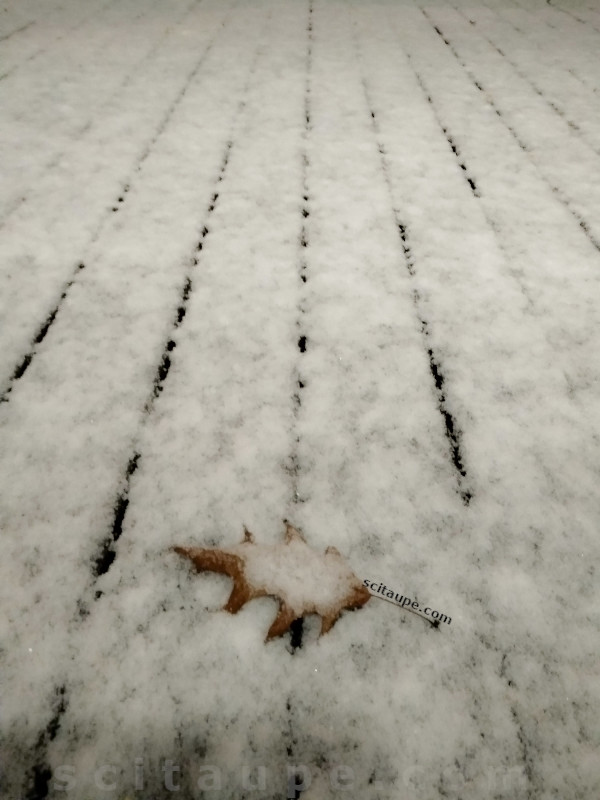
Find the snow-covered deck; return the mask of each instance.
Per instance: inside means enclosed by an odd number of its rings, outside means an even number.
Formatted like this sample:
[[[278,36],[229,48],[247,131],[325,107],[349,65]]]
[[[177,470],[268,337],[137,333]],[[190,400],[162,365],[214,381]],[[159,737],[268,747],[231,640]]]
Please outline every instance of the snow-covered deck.
[[[2,796],[8,798],[164,798],[279,798],[388,800],[591,799],[600,793],[599,553],[600,533],[600,9],[592,0],[373,0],[48,0],[7,0],[0,9],[0,530]],[[324,638],[313,616],[284,638],[263,644],[277,607],[272,599],[253,600],[234,616],[220,610],[231,586],[226,577],[194,574],[172,546],[232,547],[247,525],[262,545],[281,541],[286,517],[318,552],[335,545],[357,574],[452,617],[436,629],[418,616],[376,599],[345,615]]]

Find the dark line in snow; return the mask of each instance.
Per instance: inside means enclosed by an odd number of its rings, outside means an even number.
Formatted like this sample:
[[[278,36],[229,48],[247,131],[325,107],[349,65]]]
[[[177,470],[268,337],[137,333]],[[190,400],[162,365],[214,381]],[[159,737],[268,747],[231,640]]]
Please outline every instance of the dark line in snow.
[[[15,65],[4,73],[0,75],[0,81],[10,77],[24,65],[34,60],[45,53],[53,44],[64,39],[67,34],[71,35],[85,24],[96,16],[102,13],[117,2],[117,0],[109,0],[108,2],[82,19],[71,28],[57,36],[51,44],[45,45],[36,51],[21,62]]]
[[[517,25],[513,19],[509,17],[499,16],[498,9],[485,6],[490,10],[506,24],[510,26],[519,33],[525,37],[527,37],[527,30]],[[597,92],[597,89],[590,85],[579,75],[571,68],[565,68],[565,71],[571,75],[576,80],[588,91]],[[516,0],[512,0],[514,6],[521,11],[529,13],[529,9],[523,8]],[[542,21],[546,26],[554,30],[556,27],[547,19]],[[477,25],[476,21],[469,19],[470,25]],[[457,7],[455,7],[457,11],[461,10]]]
[[[288,800],[300,800],[302,793],[309,788],[310,783],[306,781],[306,777],[303,773],[305,768],[301,766],[297,766],[297,772],[288,769],[287,782],[285,796]],[[286,749],[287,756],[291,763],[295,762],[296,750],[298,740],[294,732],[294,707],[292,703],[292,698],[289,694],[286,700],[286,709],[288,716],[287,740]]]
[[[427,89],[421,77],[412,64],[412,60],[411,56],[407,54],[407,58],[412,68],[418,83],[428,103],[432,108],[437,122],[446,139],[451,150],[456,159],[466,181],[474,196],[479,199],[481,196],[474,179],[469,175],[469,171],[464,161],[461,157],[460,150],[448,128],[442,123],[436,110],[432,98]],[[477,83],[477,87],[482,91],[484,90]]]
[[[124,478],[124,487],[117,497],[113,510],[113,522],[111,532],[102,542],[96,558],[92,560],[92,575],[93,579],[108,572],[116,557],[115,544],[122,534],[124,522],[129,504],[130,481],[140,465],[141,454],[136,450],[128,463]],[[44,800],[48,795],[52,772],[45,759],[47,742],[53,740],[60,726],[60,721],[66,709],[66,702],[61,702],[47,727],[40,735],[36,748],[39,753],[36,757],[37,764],[33,769],[33,786],[26,800]],[[154,402],[162,391],[171,365],[169,354],[175,347],[174,333],[183,323],[192,289],[191,275],[187,274],[184,281],[171,333],[163,352],[152,388],[152,393],[145,406],[146,414],[152,413]],[[210,231],[208,222],[217,205],[220,193],[215,190],[208,206],[206,218],[191,266],[192,270],[200,263],[198,254],[202,251],[204,241]],[[224,155],[216,182],[216,189],[223,179],[230,159],[233,143],[230,139],[226,144]],[[87,603],[81,597],[77,603],[77,614],[82,619],[90,615]],[[292,637],[296,644],[302,633],[302,620],[292,628]],[[246,95],[250,80],[256,70],[256,58],[242,96]],[[238,107],[238,118],[246,105],[246,102],[243,98]],[[98,589],[94,595],[95,600],[101,599],[103,592]],[[64,695],[64,687],[60,687],[59,694]],[[257,50],[257,57],[261,50]]]
[[[473,178],[470,177],[465,163],[461,158],[460,150],[454,139],[446,127],[442,126],[441,128],[451,149],[457,160],[460,167],[464,174],[465,179],[475,197],[479,198],[480,194]],[[432,105],[432,100],[428,95],[428,100]]]
[[[166,111],[153,136],[144,148],[137,160],[133,172],[141,171],[143,164],[150,154],[153,147],[168,125],[177,107],[184,97],[194,79],[214,45],[221,31],[225,27],[229,14],[221,24],[221,28],[213,37],[187,77],[182,88],[178,93]],[[0,396],[0,403],[9,401],[13,382],[21,378],[29,367],[36,354],[35,346],[41,342],[54,322],[67,296],[69,290],[75,281],[79,271],[84,265],[80,264],[71,280],[64,287],[59,300],[40,327],[38,333],[32,342],[32,346],[16,367],[7,387]],[[131,187],[132,179],[123,184],[119,189],[117,198],[103,215],[90,240],[88,247],[98,239],[108,219],[121,208]],[[5,223],[3,219],[0,228]]]
[[[116,558],[115,544],[122,535],[125,518],[128,510],[131,481],[140,464],[141,454],[136,448],[128,463],[123,480],[124,487],[117,497],[113,509],[113,520],[110,533],[100,544],[98,553],[91,561],[92,587],[98,577],[108,572]],[[173,337],[176,330],[183,323],[192,289],[191,277],[188,273],[185,277],[171,332],[161,358],[153,385],[151,395],[145,406],[146,413],[151,414],[156,399],[162,391],[171,364],[169,354],[176,346]],[[208,211],[192,263],[192,269],[198,265],[199,258],[197,254],[202,250],[204,240],[209,233],[208,221],[215,209],[219,198],[218,186],[222,181],[229,161],[233,142],[229,140],[226,146],[215,188],[208,206]],[[34,788],[37,793],[27,797],[27,800],[43,800],[48,794],[48,785],[52,776],[51,769],[46,764],[43,754],[37,757],[38,765],[34,770]],[[86,599],[80,598],[76,604],[78,617],[83,620],[90,614]],[[52,739],[58,730],[60,718],[66,708],[62,708],[59,715],[52,720],[48,730],[53,730]],[[94,599],[99,600],[103,595],[102,590],[95,590]],[[238,106],[238,117],[246,104],[243,99]],[[250,75],[254,72],[252,68]]]
[[[216,42],[229,20],[233,9],[229,9],[220,26],[206,46],[198,60],[187,75],[180,89],[171,102],[157,126],[152,136],[142,150],[133,168],[132,173],[140,172],[144,163],[150,155],[154,146],[169,124],[176,110],[186,95],[190,87],[213,48]],[[105,220],[104,218],[92,238],[94,242],[103,227]],[[125,183],[127,192],[134,178],[130,178]],[[196,3],[187,10],[183,20],[190,13]],[[119,202],[123,202],[123,198],[119,197]],[[113,211],[116,210],[113,203]]]
[[[310,194],[308,186],[308,172],[310,165],[307,150],[307,143],[311,129],[311,88],[313,33],[313,0],[309,0],[308,7],[306,64],[306,79],[304,97],[304,125],[303,138],[304,144],[301,156],[302,196],[298,270],[300,282],[300,297],[297,305],[298,315],[295,323],[299,333],[297,344],[300,355],[306,354],[309,339],[304,331],[305,325],[304,292],[303,288],[308,279],[308,265],[306,253],[309,243],[307,220],[310,215]],[[299,478],[301,466],[298,450],[300,439],[296,433],[288,462],[285,467],[292,484],[292,505],[305,502],[306,498],[299,494]],[[295,389],[292,395],[293,416],[296,424],[302,407],[302,393],[306,385],[306,381],[299,363],[294,372]],[[292,654],[302,647],[304,628],[303,617],[292,622],[290,640],[290,649]]]
[[[303,637],[303,625],[304,619],[301,617],[292,622],[290,626],[290,645],[293,653],[294,652],[302,647]]]
[[[454,139],[443,122],[423,79],[412,63],[412,55],[407,53],[406,57],[412,68],[416,79],[431,108],[434,117],[440,129],[444,134],[454,154],[458,157],[458,148],[454,148]],[[508,266],[511,261],[511,257],[506,251],[506,247],[499,232],[498,226],[496,222],[489,214],[487,209],[482,202],[480,206],[481,211],[493,233],[500,250],[505,256]],[[528,288],[519,273],[509,267],[508,271],[512,278],[516,281],[530,308],[536,305]],[[474,182],[471,185],[471,181],[467,176],[467,181],[475,197],[480,200],[481,196],[477,187]],[[478,84],[476,84],[478,89],[483,92],[485,90]]]
[[[7,34],[0,36],[0,42],[3,42],[24,31],[36,24],[34,20],[27,23]]]
[[[111,566],[116,556],[116,552],[114,546],[122,534],[123,523],[129,503],[129,494],[131,478],[137,469],[140,457],[140,453],[135,453],[128,463],[125,478],[125,488],[118,497],[114,507],[113,523],[110,535],[107,536],[102,543],[100,551],[94,561],[93,574],[95,578],[107,573]],[[96,593],[97,600],[101,593]]]
[[[199,254],[203,248],[203,244],[210,231],[208,222],[216,207],[219,196],[218,190],[213,192],[207,211],[206,222],[203,226],[191,265],[191,270],[185,275],[174,320],[157,368],[150,396],[143,409],[147,415],[152,413],[155,401],[163,391],[172,364],[171,355],[176,347],[175,333],[184,321],[193,287],[191,272],[199,263]],[[111,532],[101,543],[100,550],[94,561],[93,574],[96,578],[108,572],[116,557],[115,545],[122,533],[123,525],[129,504],[129,496],[131,480],[138,468],[141,457],[140,452],[135,452],[129,461],[124,478],[125,488],[118,496],[113,508],[113,522]],[[231,149],[234,144],[228,140],[217,180],[217,185],[222,181],[229,162]],[[102,593],[96,593],[97,600]]]
[[[524,771],[527,782],[530,788],[533,781],[533,759],[530,753],[529,743],[526,738],[522,723],[514,706],[511,706],[510,710],[513,721],[517,729],[517,737],[520,745]]]
[[[470,177],[465,163],[461,158],[459,149],[454,139],[445,126],[440,121],[436,112],[436,118],[454,155],[455,156],[467,182],[474,195],[479,198],[480,194],[473,178]],[[423,8],[422,12],[434,28],[436,32],[456,56],[455,51],[450,42],[444,36],[441,30],[435,26]],[[426,97],[429,104],[433,106],[433,101],[424,84],[421,77],[413,66],[413,70],[421,88]],[[478,81],[473,78],[473,81],[476,87],[480,92],[484,91],[483,87]],[[412,62],[410,56],[408,57],[412,67]]]
[[[594,247],[600,252],[600,242],[591,231],[589,223],[572,207],[571,203],[560,188],[550,181],[539,169],[537,165],[531,158],[531,150],[506,119],[488,92],[486,92],[486,100],[522,150],[527,156],[530,162],[543,182],[550,188],[560,202],[569,212],[577,222],[583,232]],[[452,45],[444,37],[443,33],[435,26],[425,10],[421,8],[423,14],[447,46],[457,61],[474,84],[482,93],[486,90],[477,82],[474,75]],[[431,97],[428,95],[428,101],[432,103]]]
[[[203,53],[192,69],[189,73],[182,87],[168,108],[163,118],[157,127],[153,136],[145,148],[140,157],[136,166],[136,171],[140,171],[144,162],[150,154],[153,147],[168,125],[175,111],[185,96],[198,73],[214,46],[218,37],[227,24],[229,18],[229,14],[227,14],[219,29],[208,44]]]
[[[66,688],[63,684],[55,689],[54,712],[46,727],[40,734],[32,753],[34,764],[27,779],[30,783],[26,796],[26,800],[44,800],[49,794],[49,784],[52,777],[52,770],[47,761],[47,748],[49,743],[54,740],[60,728],[61,722],[68,705],[66,694]]]
[[[171,354],[176,347],[176,343],[173,337],[176,331],[182,324],[186,315],[189,301],[193,288],[191,270],[185,277],[181,292],[175,320],[173,324],[171,333],[163,349],[162,357],[157,369],[151,396],[144,407],[147,414],[152,413],[154,402],[162,392],[171,367]],[[206,222],[202,229],[196,249],[197,254],[193,257],[191,266],[192,270],[199,264],[199,253],[203,250],[204,242],[210,231],[208,223],[217,205],[219,197],[219,191],[214,191],[206,215]],[[226,145],[225,151],[217,180],[217,185],[222,181],[229,163],[233,143],[230,139]]]
[[[60,310],[67,297],[69,290],[75,281],[77,276],[85,267],[85,263],[81,262],[77,265],[72,277],[64,286],[59,299],[39,328],[38,332],[32,341],[30,350],[25,354],[15,368],[6,388],[0,396],[0,403],[8,402],[10,398],[14,382],[21,379],[31,364],[37,352],[36,348],[45,338],[49,330],[55,321]]]
[[[198,265],[205,240],[210,232],[210,219],[216,208],[220,197],[219,186],[223,180],[229,164],[232,149],[234,144],[233,139],[229,139],[226,143],[221,163],[198,242],[191,260],[190,266],[184,277],[175,316],[158,364],[150,395],[144,406],[145,418],[152,414],[156,400],[162,393],[172,365],[172,354],[177,345],[175,339],[177,330],[183,325],[193,288],[192,274]],[[129,495],[131,479],[138,468],[142,454],[135,449],[128,463],[124,478],[125,488],[117,497],[113,510],[113,522],[111,534],[101,543],[100,550],[95,560],[94,578],[109,571],[116,557],[115,544],[121,535],[125,518],[129,504]],[[246,106],[245,99],[250,82],[256,70],[257,61],[261,51],[258,47],[237,109],[236,120],[240,117]],[[97,591],[94,598],[99,599],[102,595],[102,591]]]
[[[591,28],[593,30],[597,33],[600,33],[600,29],[596,28],[592,23],[586,20],[579,17],[571,11],[563,8],[550,0],[546,0],[547,4],[552,8],[560,12],[569,16],[578,22],[582,24],[587,28]]]
[[[473,495],[471,491],[463,487],[463,483],[467,478],[467,474],[462,453],[461,444],[462,433],[455,420],[448,406],[445,387],[446,381],[439,359],[429,341],[430,333],[429,324],[420,311],[420,296],[418,290],[413,288],[413,300],[420,324],[428,357],[430,371],[436,388],[438,403],[438,409],[444,421],[446,437],[449,443],[452,463],[457,473],[459,492],[464,504],[468,506]],[[413,258],[408,239],[406,226],[400,222],[396,211],[394,210],[395,217],[407,269],[412,278],[416,275]]]
[[[129,71],[118,86],[103,103],[96,113],[95,117],[89,119],[75,131],[68,144],[69,148],[80,141],[93,127],[98,120],[103,118],[103,112],[113,101],[131,82],[134,76],[138,74],[145,63],[151,59],[155,54],[163,42],[171,33],[171,29],[166,29],[163,34],[145,54]],[[45,177],[49,172],[60,165],[64,157],[69,152],[63,150],[44,164],[34,183]],[[28,194],[21,196],[6,209],[0,223],[0,230],[2,230],[11,216],[28,201]],[[176,24],[180,25],[189,15],[193,9],[201,0],[194,0]],[[92,239],[96,237],[104,221],[104,216]],[[118,210],[113,202],[112,211]],[[123,202],[123,198],[119,197],[117,203]],[[31,189],[30,185],[27,190]]]
[[[467,473],[461,447],[462,433],[448,405],[446,387],[446,381],[439,358],[430,342],[430,327],[421,310],[421,298],[417,288],[413,286],[412,293],[413,303],[419,323],[437,396],[438,409],[444,423],[446,436],[450,447],[451,460],[456,473],[458,492],[465,506],[469,505],[473,495],[471,490],[465,488]],[[417,276],[406,224],[402,221],[399,212],[394,206],[394,198],[386,152],[380,137],[380,131],[376,113],[372,103],[366,80],[363,76],[362,82],[366,103],[369,111],[374,138],[380,155],[381,167],[392,206],[392,211],[399,237],[405,265],[411,278]],[[472,189],[476,194],[476,189],[473,185]]]
[[[504,58],[520,79],[526,82],[533,90],[568,126],[573,131],[579,136],[583,143],[593,151],[596,156],[600,156],[600,152],[592,145],[587,140],[586,134],[584,133],[579,125],[568,117],[566,112],[561,108],[541,90],[533,80],[524,72],[520,68],[489,36],[479,29],[479,34],[483,40],[503,58]],[[458,53],[446,39],[438,28],[434,26],[436,31],[448,45],[457,59],[460,60]],[[454,6],[452,6],[461,17],[467,19],[461,9]],[[477,88],[481,91],[483,90],[480,84],[474,81]]]

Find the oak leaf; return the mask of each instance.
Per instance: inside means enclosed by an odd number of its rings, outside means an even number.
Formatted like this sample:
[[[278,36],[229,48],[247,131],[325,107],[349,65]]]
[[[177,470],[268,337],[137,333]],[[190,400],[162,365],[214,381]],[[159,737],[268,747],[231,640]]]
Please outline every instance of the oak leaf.
[[[191,560],[198,572],[211,571],[229,576],[233,581],[233,588],[223,610],[236,614],[246,603],[255,598],[269,596],[279,601],[279,611],[267,634],[266,641],[286,634],[294,621],[309,614],[318,614],[321,618],[321,636],[329,631],[345,609],[355,609],[365,605],[371,595],[336,548],[328,547],[324,553],[317,552],[308,545],[298,530],[286,521],[286,533],[283,541],[274,545],[257,544],[252,533],[244,527],[244,539],[240,544],[227,548],[174,547],[175,552]]]

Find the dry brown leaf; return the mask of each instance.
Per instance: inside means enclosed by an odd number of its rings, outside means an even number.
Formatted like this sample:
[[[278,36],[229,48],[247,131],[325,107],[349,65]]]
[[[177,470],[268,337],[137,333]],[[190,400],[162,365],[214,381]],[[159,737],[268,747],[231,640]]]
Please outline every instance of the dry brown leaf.
[[[244,539],[240,544],[229,548],[174,547],[175,552],[190,559],[198,572],[211,571],[229,576],[233,581],[233,588],[224,609],[235,615],[251,599],[266,596],[274,597],[279,603],[279,611],[267,634],[266,641],[286,634],[294,621],[309,614],[318,614],[321,618],[321,635],[329,631],[345,609],[355,609],[365,605],[371,595],[334,546],[321,553],[310,548],[296,528],[286,522],[285,540],[275,545],[257,545],[253,535],[246,528]]]

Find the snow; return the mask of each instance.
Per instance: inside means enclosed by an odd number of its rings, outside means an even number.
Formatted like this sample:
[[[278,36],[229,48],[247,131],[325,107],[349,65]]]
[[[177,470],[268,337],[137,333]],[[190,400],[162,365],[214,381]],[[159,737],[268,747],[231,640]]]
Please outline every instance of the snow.
[[[26,0],[0,8],[0,152],[4,168],[0,196],[0,530],[2,788],[6,797],[172,797],[259,797],[470,798],[592,798],[600,790],[598,637],[600,314],[600,109],[598,95],[600,15],[590,0],[503,1],[205,0],[34,3]],[[234,616],[222,611],[232,585],[224,576],[194,573],[172,546],[236,547],[246,524],[265,554],[281,541],[288,518],[317,553],[336,546],[354,573],[452,617],[437,629],[394,604],[372,601],[341,618],[321,639],[316,617],[305,618],[300,648],[289,637],[263,643],[278,606],[270,597],[251,601]],[[296,561],[288,583],[301,595],[325,578]]]

